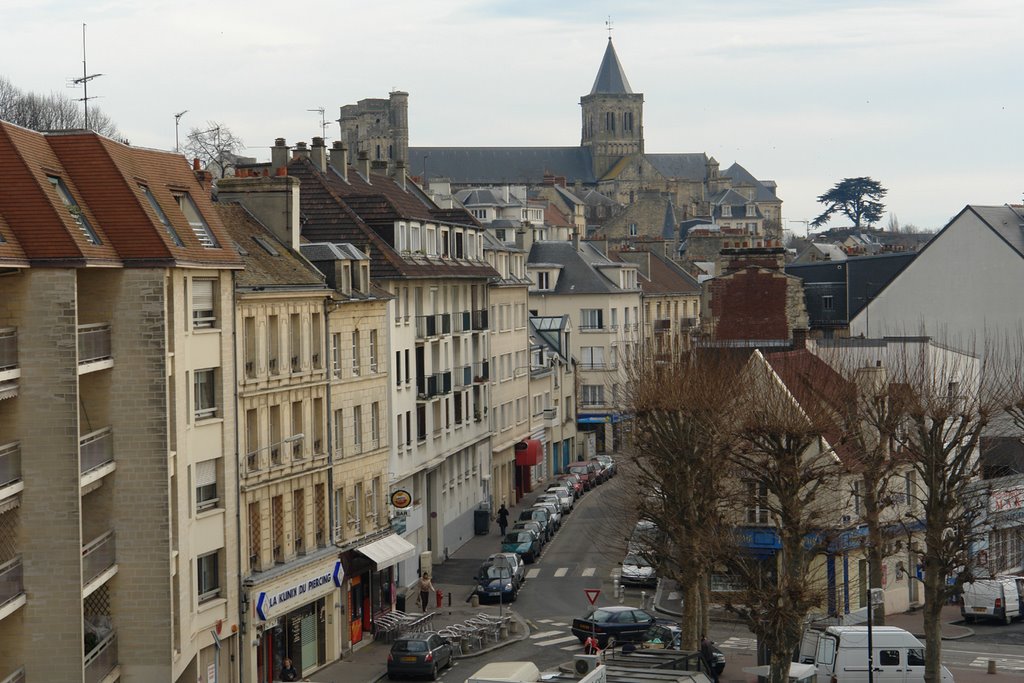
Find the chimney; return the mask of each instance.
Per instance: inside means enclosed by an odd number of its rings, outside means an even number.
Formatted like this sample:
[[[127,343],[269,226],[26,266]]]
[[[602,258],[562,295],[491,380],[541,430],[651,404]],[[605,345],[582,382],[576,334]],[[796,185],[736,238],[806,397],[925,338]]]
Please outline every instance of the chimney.
[[[578,251],[580,244],[580,238],[578,230],[574,230],[573,233],[572,241],[574,249]]]
[[[395,162],[395,179],[403,191],[407,189],[407,175],[406,162],[400,159]]]
[[[532,228],[526,227],[521,227],[516,229],[515,234],[515,244],[517,248],[523,251],[528,255],[532,247],[533,239],[533,232]]]
[[[347,182],[348,154],[348,149],[344,142],[337,140],[332,143],[332,149],[330,155],[330,164],[342,179]]]
[[[374,174],[379,175],[388,175],[388,162],[385,160],[372,160],[371,163],[371,170]]]
[[[296,147],[293,151],[292,159],[310,159],[310,152],[307,146],[307,142],[301,141],[296,143]]]
[[[794,350],[799,350],[806,349],[807,333],[807,329],[803,328],[797,328],[792,331],[793,342],[792,345]]]
[[[368,151],[364,150],[360,150],[357,155],[358,167],[358,171],[365,181],[369,182],[370,168],[370,163]]]
[[[323,137],[313,137],[312,140],[311,159],[316,168],[322,172],[326,172],[327,167],[326,162],[326,149]]]
[[[275,138],[275,144],[271,149],[271,165],[275,171],[280,168],[286,167],[289,160],[289,148],[286,144],[285,138]]]
[[[241,178],[223,178],[218,183],[218,200],[223,203],[236,202],[245,207],[253,216],[274,233],[275,237],[295,251],[299,251],[300,237],[299,191],[300,185],[299,179],[286,174],[267,177]]]

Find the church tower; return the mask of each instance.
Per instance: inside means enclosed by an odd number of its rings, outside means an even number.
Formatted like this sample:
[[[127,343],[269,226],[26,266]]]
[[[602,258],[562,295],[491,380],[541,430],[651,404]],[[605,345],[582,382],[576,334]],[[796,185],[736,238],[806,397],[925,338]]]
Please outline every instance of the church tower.
[[[607,47],[591,92],[581,98],[582,118],[581,146],[591,150],[594,175],[599,179],[605,175],[621,157],[644,152],[642,119],[643,107],[643,95],[632,91],[615,51],[610,36]]]

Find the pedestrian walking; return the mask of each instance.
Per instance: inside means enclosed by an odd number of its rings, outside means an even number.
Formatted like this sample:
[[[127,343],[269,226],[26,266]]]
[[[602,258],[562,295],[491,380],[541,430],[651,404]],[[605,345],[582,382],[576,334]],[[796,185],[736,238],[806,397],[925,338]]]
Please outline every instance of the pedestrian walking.
[[[509,512],[504,503],[502,503],[497,513],[497,519],[501,537],[506,534],[508,523]]]
[[[705,663],[709,677],[717,683],[718,677],[715,671],[715,667],[714,656],[712,647],[712,643],[704,633],[701,638],[700,649],[700,654]]]
[[[430,594],[436,591],[428,572],[423,572],[418,582],[418,586],[420,595],[420,602],[423,613],[426,613],[429,604]]]

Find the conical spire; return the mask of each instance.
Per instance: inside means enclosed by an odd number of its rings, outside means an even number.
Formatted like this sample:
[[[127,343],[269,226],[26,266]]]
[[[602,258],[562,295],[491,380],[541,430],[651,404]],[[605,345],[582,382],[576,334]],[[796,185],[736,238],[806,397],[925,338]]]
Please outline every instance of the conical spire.
[[[610,35],[608,44],[592,89],[591,94],[633,94],[631,88],[616,54]]]

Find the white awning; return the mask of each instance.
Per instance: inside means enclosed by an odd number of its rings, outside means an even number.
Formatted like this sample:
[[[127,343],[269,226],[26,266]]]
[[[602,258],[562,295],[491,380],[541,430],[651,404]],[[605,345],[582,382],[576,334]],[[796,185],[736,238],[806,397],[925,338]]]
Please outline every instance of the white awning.
[[[378,570],[392,566],[403,560],[413,557],[416,553],[416,547],[401,537],[395,534],[390,534],[383,538],[356,549],[357,552],[365,556],[374,562]]]
[[[14,381],[9,383],[0,383],[0,400],[17,397],[18,395],[18,384]]]

